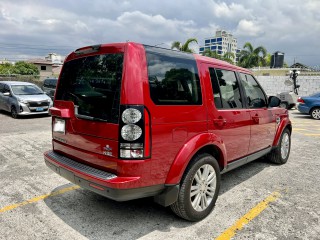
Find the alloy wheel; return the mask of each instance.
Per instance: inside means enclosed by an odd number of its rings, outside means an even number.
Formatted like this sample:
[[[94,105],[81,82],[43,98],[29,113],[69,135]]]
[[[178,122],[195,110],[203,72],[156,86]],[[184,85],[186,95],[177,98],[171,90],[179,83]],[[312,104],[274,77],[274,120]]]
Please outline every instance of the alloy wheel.
[[[314,109],[311,114],[311,116],[315,119],[319,120],[320,118],[320,109],[318,108],[316,109]]]
[[[193,178],[190,192],[190,196],[191,204],[194,210],[199,211],[197,212],[203,211],[209,206],[213,199],[215,193],[216,187],[216,181],[217,183],[216,174],[214,168],[210,165],[209,164],[205,164],[198,169]]]
[[[284,134],[281,141],[281,155],[282,159],[285,159],[287,156],[289,152],[290,148],[290,138],[288,133],[284,133]]]

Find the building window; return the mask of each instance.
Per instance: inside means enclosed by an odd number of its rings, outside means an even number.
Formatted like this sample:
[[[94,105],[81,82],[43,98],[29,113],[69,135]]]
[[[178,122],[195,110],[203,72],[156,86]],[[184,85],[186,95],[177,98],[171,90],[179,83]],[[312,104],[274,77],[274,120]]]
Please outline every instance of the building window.
[[[46,66],[41,66],[41,71],[46,71]]]

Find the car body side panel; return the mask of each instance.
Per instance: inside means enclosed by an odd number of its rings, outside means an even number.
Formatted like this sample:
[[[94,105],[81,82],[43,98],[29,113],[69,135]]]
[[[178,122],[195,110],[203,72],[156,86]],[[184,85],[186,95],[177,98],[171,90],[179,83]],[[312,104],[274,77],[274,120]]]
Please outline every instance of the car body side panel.
[[[165,183],[168,184],[175,184],[179,183],[186,168],[193,156],[202,148],[206,146],[213,146],[218,148],[221,156],[222,160],[226,159],[226,150],[221,138],[213,134],[208,133],[204,133],[195,136],[187,142],[182,147],[175,158],[174,162],[172,164]]]

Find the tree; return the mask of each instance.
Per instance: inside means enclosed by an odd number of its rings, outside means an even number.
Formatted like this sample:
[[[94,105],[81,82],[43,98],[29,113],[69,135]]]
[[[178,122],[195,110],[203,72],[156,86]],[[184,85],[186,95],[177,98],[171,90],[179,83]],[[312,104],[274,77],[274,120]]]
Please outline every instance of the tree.
[[[34,64],[22,61],[16,62],[13,68],[13,73],[23,75],[39,75],[39,71],[37,67]]]
[[[265,66],[266,62],[265,57],[266,59],[267,53],[266,49],[262,46],[260,46],[254,49],[251,43],[247,42],[246,42],[243,47],[243,50],[240,52],[239,57],[239,65],[246,68],[250,68],[260,66]]]
[[[221,61],[221,56],[215,51],[211,51],[210,49],[206,49],[202,54],[204,56],[210,57],[213,58],[220,59]]]
[[[24,75],[39,75],[39,71],[37,67],[34,64],[25,62],[24,61],[20,61],[14,64],[8,63],[7,63],[0,65],[0,74],[9,75],[15,74]]]
[[[3,63],[5,64],[0,64],[0,74],[6,75],[10,75],[13,74],[13,65],[10,63]]]
[[[270,66],[271,64],[271,59],[272,55],[269,53],[267,53],[267,55],[265,59],[266,61],[265,66]]]
[[[223,55],[222,60],[223,60],[228,62],[232,64],[234,64],[235,54],[231,52],[227,52]]]
[[[226,52],[223,56],[219,55],[216,51],[211,51],[210,49],[206,49],[202,54],[204,56],[210,57],[213,58],[218,59],[229,62],[229,63],[234,64],[234,60],[235,56],[234,54],[230,52]]]
[[[192,42],[198,43],[196,38],[191,38],[187,39],[187,40],[183,45],[181,42],[177,41],[173,42],[171,48],[172,49],[177,49],[181,51],[186,52],[192,53],[193,51],[193,50],[189,48],[189,44],[194,43]]]

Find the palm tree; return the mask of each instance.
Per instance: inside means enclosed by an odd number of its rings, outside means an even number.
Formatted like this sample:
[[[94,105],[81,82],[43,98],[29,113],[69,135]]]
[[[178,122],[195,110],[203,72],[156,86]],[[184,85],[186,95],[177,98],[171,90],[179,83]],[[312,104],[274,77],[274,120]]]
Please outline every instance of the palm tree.
[[[246,42],[243,47],[243,50],[240,52],[239,57],[239,65],[246,68],[250,68],[260,66],[264,66],[266,63],[265,59],[267,55],[267,53],[266,49],[262,46],[260,46],[254,49],[251,43],[247,42]]]
[[[232,64],[234,64],[235,54],[231,52],[227,52],[223,55],[222,60],[223,60],[228,62]]]
[[[210,49],[206,49],[202,54],[204,56],[205,56],[213,58],[218,59],[229,62],[229,63],[234,64],[234,60],[232,60],[236,57],[235,56],[234,54],[230,52],[226,52],[223,56],[219,55],[216,51],[211,51]]]
[[[189,44],[193,42],[198,43],[196,38],[191,38],[187,39],[187,40],[183,45],[181,42],[177,41],[173,42],[171,48],[171,49],[175,49],[174,48],[184,52],[187,52],[192,53],[193,51],[193,50],[189,48]]]
[[[215,51],[211,51],[210,49],[206,49],[202,54],[204,56],[210,57],[212,58],[221,59],[221,56]]]

